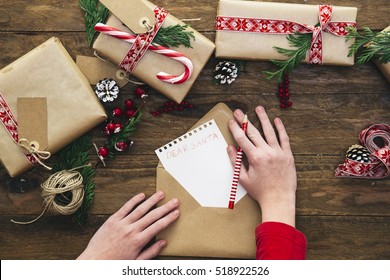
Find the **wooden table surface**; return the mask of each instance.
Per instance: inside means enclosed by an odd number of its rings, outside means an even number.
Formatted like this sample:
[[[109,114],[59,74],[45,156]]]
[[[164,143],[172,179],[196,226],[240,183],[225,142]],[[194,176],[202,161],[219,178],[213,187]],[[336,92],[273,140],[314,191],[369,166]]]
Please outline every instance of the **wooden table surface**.
[[[306,234],[308,241],[308,259],[390,259],[390,180],[338,179],[333,177],[335,168],[343,161],[346,149],[357,142],[360,131],[374,123],[390,123],[390,86],[374,63],[351,67],[301,65],[290,74],[293,107],[286,110],[280,108],[276,91],[277,83],[266,81],[261,72],[273,68],[270,62],[248,62],[236,81],[228,86],[213,84],[213,70],[218,60],[212,57],[195,83],[187,97],[188,101],[195,105],[195,109],[154,117],[149,113],[168,100],[157,92],[151,94],[141,123],[133,137],[135,143],[133,147],[97,169],[95,199],[89,213],[88,222],[84,228],[79,228],[69,217],[45,215],[36,223],[24,226],[11,223],[10,219],[28,220],[36,217],[42,211],[40,191],[38,187],[24,194],[10,192],[4,182],[6,171],[0,167],[0,259],[73,259],[82,251],[93,234],[105,220],[132,196],[140,192],[150,195],[155,191],[157,156],[153,153],[155,149],[182,134],[218,102],[224,102],[232,108],[248,109],[250,120],[256,119],[252,109],[259,104],[264,105],[271,117],[280,116],[286,125],[295,157],[298,177],[297,206],[297,228]],[[59,37],[73,58],[77,55],[94,55],[85,37],[84,18],[77,1],[49,0],[0,0],[0,69],[53,36]],[[215,37],[214,24],[218,0],[183,0],[179,1],[157,0],[155,4],[162,6],[179,18],[201,18],[190,23],[193,27],[213,41]],[[390,24],[389,17],[390,11],[389,0],[344,0],[336,1],[330,0],[326,3],[342,6],[356,6],[358,10],[358,27],[368,26],[378,32]],[[40,168],[26,173],[27,178],[37,176],[41,182],[50,175]],[[93,138],[97,144],[103,144],[105,139],[100,130],[94,129]],[[118,105],[133,92],[134,85],[127,85]],[[290,3],[322,4],[323,1],[283,0]]]

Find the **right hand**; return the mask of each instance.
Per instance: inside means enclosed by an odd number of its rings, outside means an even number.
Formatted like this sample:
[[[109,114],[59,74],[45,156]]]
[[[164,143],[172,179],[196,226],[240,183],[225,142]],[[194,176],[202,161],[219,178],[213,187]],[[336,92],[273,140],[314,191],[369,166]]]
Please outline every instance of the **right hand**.
[[[229,128],[239,146],[243,149],[249,164],[247,169],[243,164],[241,167],[240,182],[252,198],[258,202],[262,211],[262,222],[271,221],[283,222],[295,227],[295,210],[297,179],[293,155],[290,147],[289,138],[281,120],[277,117],[274,121],[279,137],[279,142],[277,137],[270,121],[263,107],[258,105],[255,110],[261,124],[264,135],[264,139],[256,128],[248,121],[247,135],[245,135],[240,126],[244,118],[244,113],[240,110],[236,110],[234,113],[235,120],[229,120]],[[237,151],[235,147],[229,145],[228,150],[229,157],[233,164],[235,162]]]

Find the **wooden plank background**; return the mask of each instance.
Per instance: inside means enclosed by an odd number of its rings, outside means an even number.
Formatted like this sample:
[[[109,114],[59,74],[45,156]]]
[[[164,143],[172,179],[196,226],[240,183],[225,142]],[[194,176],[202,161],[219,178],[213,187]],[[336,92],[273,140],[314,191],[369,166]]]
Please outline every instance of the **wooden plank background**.
[[[298,175],[297,208],[297,227],[305,233],[308,239],[308,259],[390,259],[390,180],[338,179],[333,177],[334,169],[343,161],[344,153],[349,146],[356,143],[359,131],[374,123],[390,123],[390,86],[373,63],[351,67],[321,66],[300,65],[290,76],[293,107],[285,111],[279,108],[275,81],[267,82],[261,72],[273,68],[270,62],[247,62],[235,83],[227,86],[213,84],[213,70],[218,60],[211,58],[186,98],[196,107],[192,110],[152,117],[148,112],[156,109],[168,99],[153,91],[149,99],[142,122],[133,137],[135,146],[108,162],[108,166],[97,170],[95,200],[90,212],[88,223],[84,228],[77,227],[69,217],[46,215],[33,225],[23,226],[12,224],[9,219],[30,220],[42,212],[39,187],[24,194],[11,193],[6,186],[7,173],[0,166],[0,259],[73,259],[82,251],[93,234],[109,215],[113,213],[132,196],[142,191],[150,195],[155,191],[155,177],[158,160],[154,153],[154,149],[181,135],[218,102],[225,102],[232,108],[240,108],[250,111],[249,118],[255,120],[253,109],[258,104],[264,105],[271,117],[281,116],[287,128],[296,160]],[[58,36],[74,59],[78,55],[93,55],[86,41],[83,15],[77,1],[49,0],[1,0],[0,5],[0,69],[53,36]],[[165,8],[178,18],[201,18],[189,24],[213,41],[215,37],[214,24],[218,2],[214,0],[158,0],[153,2]],[[367,25],[378,32],[390,25],[388,0],[378,0],[374,2],[367,0],[330,0],[326,3],[342,6],[355,6],[359,9],[357,21],[359,29]],[[25,176],[36,177],[42,181],[50,175],[39,168],[28,172]],[[117,102],[119,106],[132,92],[134,87],[128,84]],[[98,145],[104,143],[104,138],[97,127],[92,133],[94,140]],[[289,3],[323,4],[323,1],[283,0]]]

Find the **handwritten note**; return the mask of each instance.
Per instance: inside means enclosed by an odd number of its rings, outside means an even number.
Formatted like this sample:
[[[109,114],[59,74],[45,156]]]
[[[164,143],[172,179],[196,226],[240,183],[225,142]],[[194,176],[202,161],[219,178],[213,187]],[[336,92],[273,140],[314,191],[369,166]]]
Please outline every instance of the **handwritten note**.
[[[165,168],[191,195],[202,207],[218,207],[227,208],[228,204],[233,175],[233,168],[226,151],[227,144],[218,126],[214,120],[211,120],[154,151],[157,155]],[[236,203],[247,193],[240,184],[237,190]]]

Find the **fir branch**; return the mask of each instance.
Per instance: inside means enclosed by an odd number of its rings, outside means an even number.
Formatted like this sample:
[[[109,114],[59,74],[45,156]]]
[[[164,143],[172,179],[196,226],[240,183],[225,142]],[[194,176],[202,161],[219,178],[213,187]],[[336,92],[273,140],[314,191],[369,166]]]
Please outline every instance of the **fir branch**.
[[[109,10],[102,4],[97,0],[79,0],[79,4],[81,9],[85,12],[85,23],[86,27],[87,39],[89,46],[92,46],[92,44],[96,31],[95,32],[94,27],[97,23],[101,22],[105,22],[109,14]]]
[[[297,33],[293,35],[292,34],[287,37],[290,46],[297,49],[287,49],[274,46],[278,53],[285,55],[289,59],[285,60],[271,60],[271,62],[279,68],[276,72],[267,71],[263,71],[263,72],[268,80],[275,78],[280,82],[283,76],[295,68],[306,58],[306,54],[310,47],[311,46],[312,34],[305,34]]]
[[[187,24],[185,25],[176,24],[176,25],[165,27],[160,28],[153,41],[153,43],[155,43],[161,45],[165,47],[180,47],[178,46],[183,45],[187,48],[192,48],[191,43],[191,37],[194,41],[195,39],[195,35],[194,37],[193,31],[185,31],[188,26]]]
[[[356,54],[355,61],[358,64],[364,64],[372,59],[376,59],[382,63],[386,63],[390,62],[390,31],[382,31],[377,33],[373,32],[370,28],[364,26],[362,34],[359,33],[356,28],[348,28],[348,34],[346,37],[347,42],[353,38],[356,40],[350,47],[348,56],[353,56],[351,55]]]
[[[110,151],[111,155],[112,155],[114,148],[114,147],[116,143],[124,141],[128,141],[130,136],[133,134],[136,129],[137,125],[139,122],[142,116],[142,112],[138,112],[135,117],[132,117],[127,124],[123,127],[121,131],[109,137],[105,146]]]
[[[92,146],[92,136],[87,134],[77,139],[73,142],[64,148],[56,154],[56,162],[53,169],[56,172],[66,169],[67,170],[89,164],[89,153]],[[77,170],[81,174],[83,178],[84,192],[84,198],[81,207],[72,215],[77,224],[81,226],[84,225],[87,217],[87,212],[89,208],[93,201],[95,184],[93,182],[96,171],[91,166],[87,166]]]

